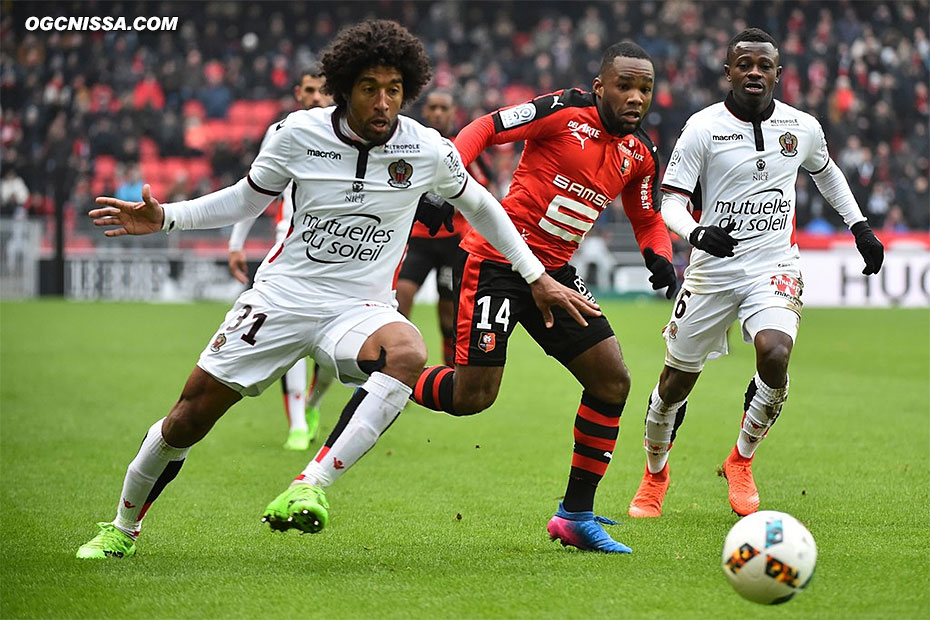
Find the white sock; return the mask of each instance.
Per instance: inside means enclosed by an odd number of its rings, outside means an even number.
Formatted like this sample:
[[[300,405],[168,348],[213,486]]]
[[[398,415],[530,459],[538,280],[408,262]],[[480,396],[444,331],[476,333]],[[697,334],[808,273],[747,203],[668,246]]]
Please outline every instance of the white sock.
[[[412,391],[410,387],[395,378],[380,372],[374,372],[355,394],[343,412],[349,419],[337,436],[333,437],[343,424],[341,420],[322,448],[297,479],[297,483],[306,483],[325,487],[331,484],[372,448],[382,433],[389,427],[404,408]]]
[[[778,417],[787,398],[789,384],[787,380],[785,386],[781,388],[773,388],[765,384],[756,372],[752,380],[755,384],[756,389],[744,414],[737,442],[737,448],[741,456],[745,458],[751,458],[759,444]]]
[[[164,417],[151,426],[134,460],[129,464],[124,481],[116,518],[113,522],[118,528],[134,538],[138,536],[145,512],[167,483],[175,477],[190,448],[176,448],[169,445],[164,441],[161,430]]]
[[[659,473],[666,465],[677,411],[686,403],[687,399],[676,403],[666,404],[659,395],[657,383],[651,396],[647,413],[645,427],[644,446],[647,456],[647,467],[650,473]]]
[[[326,392],[334,380],[334,375],[328,370],[315,363],[314,366],[314,375],[310,393],[307,400],[307,409],[311,409],[318,408]]]
[[[301,358],[288,370],[282,378],[282,383],[284,390],[285,407],[288,418],[289,430],[308,430],[305,412],[305,397],[307,386],[307,367],[306,358]]]

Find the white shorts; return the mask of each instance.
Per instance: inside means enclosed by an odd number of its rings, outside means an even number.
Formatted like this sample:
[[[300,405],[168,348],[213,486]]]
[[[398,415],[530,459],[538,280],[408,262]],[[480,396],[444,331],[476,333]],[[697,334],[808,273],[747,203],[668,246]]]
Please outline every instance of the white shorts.
[[[803,290],[803,283],[800,276],[780,274],[759,279],[730,290],[707,294],[692,293],[683,286],[677,297],[670,322],[662,329],[667,344],[666,364],[681,371],[696,373],[701,371],[706,360],[728,354],[727,329],[735,320],[739,319],[744,342],[752,343],[757,333],[765,329],[773,329],[786,333],[795,341],[797,336],[802,305],[800,298]]]
[[[340,382],[351,385],[361,385],[368,376],[357,366],[357,355],[365,341],[377,330],[387,324],[397,322],[413,325],[392,306],[378,302],[357,300],[321,304],[320,311],[327,314],[310,316],[297,314],[278,305],[252,287],[241,294],[208,345],[200,355],[198,366],[222,383],[246,396],[256,396],[279,378],[300,358],[310,356],[320,365],[334,374]]]

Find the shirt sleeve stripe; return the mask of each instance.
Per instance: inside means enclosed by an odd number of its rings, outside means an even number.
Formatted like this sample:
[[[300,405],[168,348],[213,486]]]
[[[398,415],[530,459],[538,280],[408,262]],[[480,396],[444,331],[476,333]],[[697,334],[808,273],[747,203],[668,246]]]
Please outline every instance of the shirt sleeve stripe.
[[[823,167],[816,171],[812,172],[810,172],[810,174],[815,175],[820,173],[824,171],[828,167],[831,162],[831,158],[828,158],[826,162],[823,166]]]
[[[661,184],[661,190],[663,191],[685,195],[690,199],[692,196],[692,192],[687,190],[666,184]]]
[[[249,175],[247,175],[247,179],[249,184],[252,189],[263,194],[275,197],[282,193],[279,191],[273,191],[265,189],[259,186],[253,181]]]
[[[468,180],[466,179],[461,188],[454,196],[449,197],[450,200],[453,200],[461,196],[465,190],[466,186],[467,186]]]

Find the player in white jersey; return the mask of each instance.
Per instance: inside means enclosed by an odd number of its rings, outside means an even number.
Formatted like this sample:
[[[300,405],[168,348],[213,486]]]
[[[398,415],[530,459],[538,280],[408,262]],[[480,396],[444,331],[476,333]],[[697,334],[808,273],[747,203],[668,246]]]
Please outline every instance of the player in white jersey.
[[[318,432],[320,415],[319,406],[334,377],[318,364],[315,363],[309,396],[307,392],[307,367],[306,358],[300,358],[281,378],[285,410],[288,419],[289,431],[284,447],[291,450],[307,450]],[[303,71],[293,89],[294,96],[301,108],[306,110],[332,105],[332,96],[321,92],[326,80],[317,66]],[[243,284],[249,284],[246,257],[243,251],[245,240],[257,218],[248,218],[235,224],[230,236],[228,265],[232,275]],[[281,201],[276,221],[275,245],[282,243],[287,233],[294,210],[290,183],[280,195]],[[278,121],[268,127],[262,143],[263,147],[275,131]]]
[[[727,352],[726,329],[738,318],[744,339],[756,348],[756,372],[746,391],[743,416],[737,442],[722,466],[731,507],[741,516],[757,511],[760,501],[750,467],[755,450],[778,416],[788,395],[788,363],[801,316],[802,284],[798,248],[794,238],[795,186],[799,166],[810,172],[821,193],[850,227],[865,262],[864,275],[878,273],[883,260],[883,246],[873,234],[838,167],[831,161],[821,126],[815,118],[772,98],[781,71],[776,41],[763,31],[752,27],[735,36],[728,45],[725,73],[733,88],[724,101],[703,109],[689,119],[672,153],[661,186],[664,193],[661,212],[668,227],[694,246],[681,290],[663,335],[667,344],[665,366],[649,401],[645,425],[646,472],[628,511],[632,517],[659,517],[669,482],[668,453],[685,413],[687,399],[707,359]],[[687,209],[688,201],[699,191],[703,206],[698,223]]]
[[[295,210],[285,241],[270,252],[256,273],[254,286],[240,296],[203,352],[169,416],[152,425],[126,474],[115,521],[99,524],[101,532],[77,551],[79,559],[132,556],[144,513],[179,470],[191,446],[205,436],[216,421],[244,395],[256,395],[279,378],[299,357],[311,356],[347,384],[359,385],[324,446],[284,492],[269,504],[262,518],[275,530],[295,529],[313,534],[327,525],[329,508],[324,490],[368,451],[401,412],[426,361],[426,348],[419,331],[396,310],[391,291],[420,195],[429,190],[452,202],[528,282],[548,325],[553,324],[552,306],[562,307],[579,323],[586,324],[583,315],[600,316],[596,304],[554,281],[526,245],[498,202],[468,175],[453,144],[398,111],[417,97],[431,74],[423,44],[395,22],[373,19],[341,31],[321,60],[336,106],[292,113],[283,121],[254,161],[247,176],[233,186],[191,201],[159,205],[146,184],[139,204],[103,197],[89,215],[112,236],[224,226],[262,212],[292,179]]]

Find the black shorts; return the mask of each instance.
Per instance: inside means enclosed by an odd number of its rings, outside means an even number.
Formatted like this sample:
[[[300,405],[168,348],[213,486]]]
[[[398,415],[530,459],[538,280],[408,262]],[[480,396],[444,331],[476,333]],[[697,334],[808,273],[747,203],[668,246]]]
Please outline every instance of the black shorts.
[[[551,328],[546,327],[541,313],[535,304],[528,284],[509,264],[481,259],[460,249],[454,277],[456,297],[456,341],[455,362],[465,366],[505,366],[507,342],[517,323],[521,324],[546,353],[565,365],[598,343],[615,335],[605,316],[587,317],[588,327],[582,327],[562,309],[557,307],[552,310],[555,322]],[[576,290],[592,300],[593,296],[573,266],[567,265],[547,273],[558,282]]]
[[[407,251],[397,279],[409,280],[421,286],[431,270],[436,269],[437,290],[440,299],[449,300],[453,299],[453,270],[457,257],[459,244],[462,238],[458,235],[453,235],[448,237],[434,238],[409,237]]]

